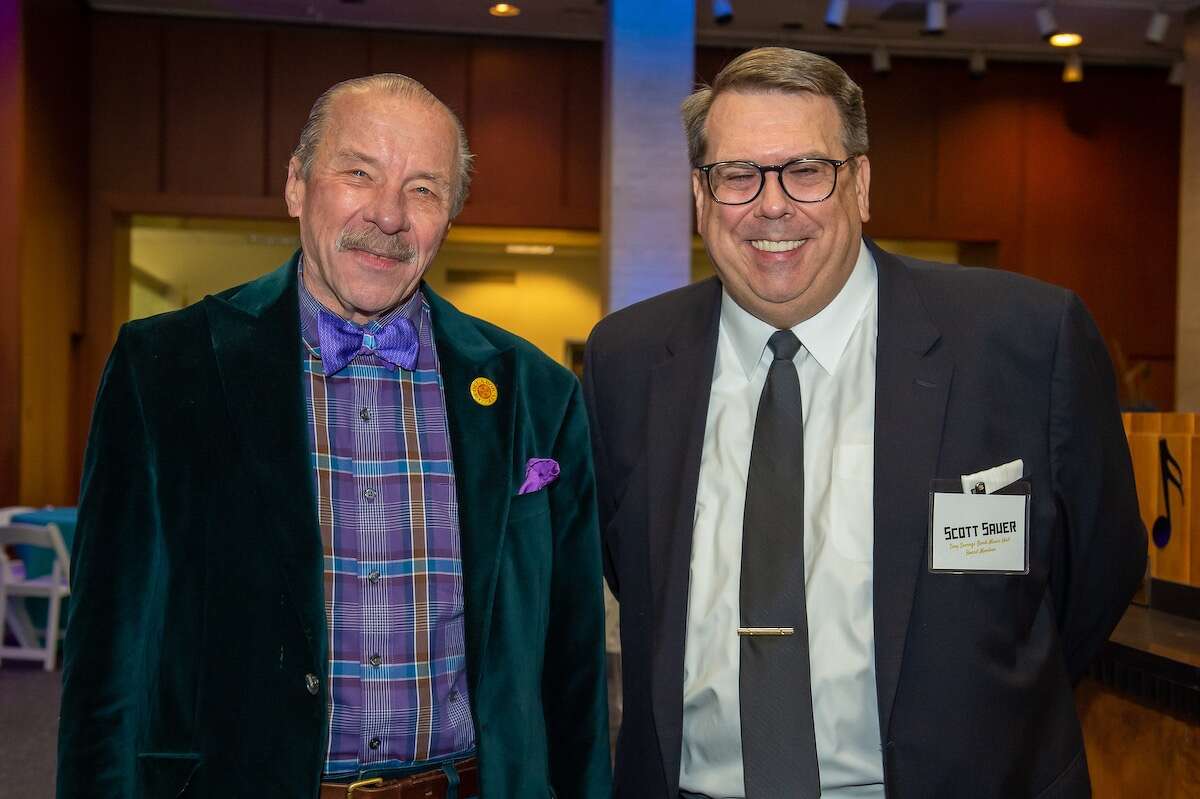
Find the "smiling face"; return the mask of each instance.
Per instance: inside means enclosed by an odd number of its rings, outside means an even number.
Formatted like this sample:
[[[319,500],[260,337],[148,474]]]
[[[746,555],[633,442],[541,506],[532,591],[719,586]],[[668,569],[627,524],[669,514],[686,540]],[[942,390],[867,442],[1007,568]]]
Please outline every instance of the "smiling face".
[[[711,196],[702,173],[692,171],[698,230],[727,292],[746,311],[780,329],[789,328],[819,312],[838,294],[853,269],[861,242],[862,225],[869,217],[869,161],[863,155],[839,168],[836,189],[828,199],[815,203],[796,203],[783,192],[776,173],[768,173],[761,194],[751,203],[734,206],[718,204]],[[796,158],[811,157],[841,160],[849,157],[842,142],[842,125],[835,103],[828,97],[805,93],[727,91],[713,100],[706,123],[707,147],[703,163],[722,161],[752,161],[762,165],[779,165]]]
[[[290,215],[299,219],[305,266],[303,275],[306,289],[326,308],[361,325],[395,307],[414,292],[449,230],[458,145],[456,127],[444,109],[419,97],[403,97],[376,90],[342,94],[332,101],[326,126],[307,177],[296,158],[291,159],[285,195]]]

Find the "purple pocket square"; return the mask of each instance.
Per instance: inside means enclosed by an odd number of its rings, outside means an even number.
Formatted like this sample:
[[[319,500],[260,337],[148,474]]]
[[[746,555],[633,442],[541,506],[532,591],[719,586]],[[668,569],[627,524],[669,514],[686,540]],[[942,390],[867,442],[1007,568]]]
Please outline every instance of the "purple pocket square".
[[[556,480],[560,472],[559,464],[554,459],[534,458],[527,461],[525,478],[517,494],[522,495],[535,492],[540,490]]]

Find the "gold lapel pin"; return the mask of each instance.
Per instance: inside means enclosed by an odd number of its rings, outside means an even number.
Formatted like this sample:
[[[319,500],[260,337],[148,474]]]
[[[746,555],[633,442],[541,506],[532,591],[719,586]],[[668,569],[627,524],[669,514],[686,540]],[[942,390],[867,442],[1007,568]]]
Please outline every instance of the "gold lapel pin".
[[[496,402],[498,398],[498,389],[494,382],[484,377],[476,377],[470,385],[470,393],[475,402],[482,406],[490,406]]]

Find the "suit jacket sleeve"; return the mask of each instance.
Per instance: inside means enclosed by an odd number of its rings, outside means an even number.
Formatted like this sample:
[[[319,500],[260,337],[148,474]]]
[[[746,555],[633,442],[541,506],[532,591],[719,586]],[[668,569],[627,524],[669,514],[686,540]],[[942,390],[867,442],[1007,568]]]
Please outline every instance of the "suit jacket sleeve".
[[[153,476],[149,467],[149,448],[137,386],[128,353],[128,338],[123,331],[106,366],[95,407],[83,474],[79,519],[73,544],[71,613],[64,646],[64,666],[58,756],[57,789],[59,798],[135,796],[136,752],[143,709],[144,663],[155,636],[146,621],[153,615],[156,547]]]
[[[553,566],[543,689],[552,783],[559,799],[607,799],[611,791],[602,581],[596,499],[587,420],[580,386],[576,381],[568,403],[564,421],[556,439],[553,456],[560,465],[560,478],[549,487],[554,540]]]
[[[1051,477],[1065,536],[1058,546],[1052,581],[1053,599],[1068,669],[1073,681],[1081,677],[1120,619],[1144,573],[1147,554],[1145,530],[1141,522],[1128,447],[1119,416],[1113,370],[1097,327],[1077,296],[1069,293],[1061,319],[1053,366],[1050,418]]]

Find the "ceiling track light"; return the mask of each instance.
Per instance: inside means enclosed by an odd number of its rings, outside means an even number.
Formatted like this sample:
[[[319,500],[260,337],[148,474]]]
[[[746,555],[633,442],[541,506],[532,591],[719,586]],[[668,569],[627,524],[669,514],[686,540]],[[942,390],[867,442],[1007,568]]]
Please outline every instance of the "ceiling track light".
[[[1035,12],[1035,19],[1039,34],[1043,39],[1048,40],[1060,31],[1054,14],[1053,7],[1049,4],[1043,4],[1038,7]]]
[[[840,30],[844,28],[847,20],[849,0],[829,0],[824,20],[827,27],[834,30]]]
[[[872,70],[876,73],[885,74],[891,71],[891,62],[890,55],[886,47],[879,45],[874,48],[871,55]]]
[[[969,74],[974,78],[979,78],[983,76],[987,68],[987,62],[985,54],[981,51],[972,51],[969,57],[968,62]]]
[[[1068,55],[1065,61],[1061,80],[1065,83],[1079,83],[1083,81],[1083,65],[1082,60],[1078,52],[1071,51]]]
[[[1156,45],[1160,45],[1163,43],[1170,25],[1170,17],[1163,9],[1158,8],[1151,15],[1145,34],[1145,38],[1148,43]]]
[[[946,0],[927,0],[926,6],[925,25],[921,33],[932,35],[939,35],[945,33],[947,22],[947,5]]]
[[[713,20],[715,24],[723,26],[731,23],[734,17],[733,3],[729,0],[713,0],[712,7]]]
[[[1168,84],[1174,86],[1180,87],[1184,86],[1186,78],[1186,62],[1180,58],[1173,63],[1168,75]]]

